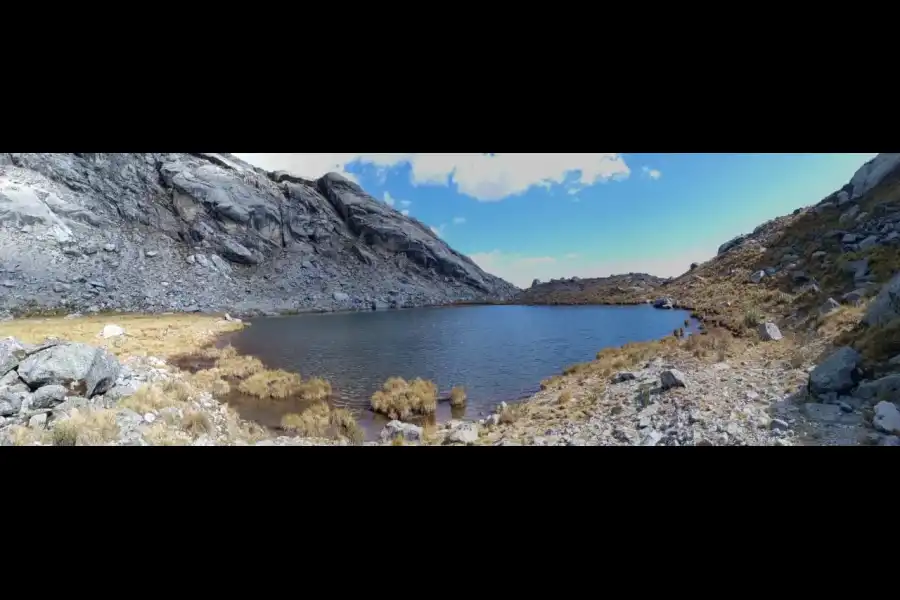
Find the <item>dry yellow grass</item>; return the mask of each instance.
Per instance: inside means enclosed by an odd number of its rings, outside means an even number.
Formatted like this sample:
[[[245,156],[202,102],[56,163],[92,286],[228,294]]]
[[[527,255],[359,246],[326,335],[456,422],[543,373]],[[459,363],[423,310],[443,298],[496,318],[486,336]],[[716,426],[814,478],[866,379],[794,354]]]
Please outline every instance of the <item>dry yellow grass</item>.
[[[150,426],[143,435],[144,439],[153,446],[183,446],[190,445],[192,438],[185,432],[174,428],[168,427],[163,423],[157,422]]]
[[[572,400],[572,396],[571,391],[565,390],[558,396],[557,401],[560,404],[566,404]]]
[[[215,427],[208,414],[200,411],[193,410],[189,410],[184,413],[182,420],[182,429],[187,433],[197,438],[202,435],[215,433]]]
[[[450,398],[450,402],[451,406],[456,407],[461,407],[465,406],[467,399],[467,395],[465,389],[461,386],[456,386],[451,389]]]
[[[118,438],[119,432],[115,412],[108,409],[73,409],[68,417],[54,422],[51,431],[52,438],[54,445],[67,446],[81,446],[104,445],[114,441]]]
[[[164,359],[199,349],[208,344],[219,334],[241,329],[245,324],[225,320],[215,316],[195,314],[149,315],[114,314],[67,319],[60,317],[18,319],[0,324],[0,337],[12,336],[23,341],[34,343],[40,342],[49,337],[56,337],[67,341],[80,342],[104,347],[120,358],[131,356],[154,356]],[[117,324],[125,330],[125,335],[106,340],[96,337],[106,324]]]
[[[288,398],[297,398],[310,401],[321,401],[327,399],[331,394],[332,390],[329,382],[320,378],[312,378],[304,381],[300,375],[282,370],[263,370],[240,382],[238,388],[241,392],[255,397],[262,400],[280,400]]]
[[[32,429],[26,426],[14,425],[7,430],[6,435],[9,442],[15,446],[26,446],[38,443],[45,445],[52,442],[52,434],[48,431],[41,429]]]
[[[281,422],[282,429],[306,437],[339,439],[346,438],[353,444],[361,444],[365,438],[364,432],[358,424],[350,411],[342,408],[333,409],[327,404],[320,401],[299,414],[293,413],[283,416]]]
[[[371,399],[371,407],[376,412],[384,414],[393,419],[405,420],[415,415],[427,415],[435,412],[437,404],[437,387],[433,382],[417,378],[410,382],[398,377],[391,377],[384,383],[382,389],[374,393]]]

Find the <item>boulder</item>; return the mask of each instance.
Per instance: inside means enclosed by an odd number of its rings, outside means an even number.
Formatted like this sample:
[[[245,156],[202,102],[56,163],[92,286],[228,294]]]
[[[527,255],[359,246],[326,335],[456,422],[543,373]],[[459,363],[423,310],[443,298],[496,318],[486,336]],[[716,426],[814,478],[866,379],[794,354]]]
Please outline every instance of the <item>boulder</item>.
[[[456,426],[447,437],[447,442],[452,443],[470,444],[476,442],[479,437],[479,427],[477,423],[469,422],[463,422]]]
[[[19,377],[33,389],[48,385],[64,385],[75,393],[89,398],[95,395],[104,393],[113,386],[119,373],[120,367],[118,360],[106,350],[79,343],[70,342],[52,346],[29,356],[19,364],[18,371]]]
[[[862,322],[870,326],[881,326],[900,316],[900,272],[883,286],[881,290],[868,308]]]
[[[900,153],[880,153],[857,170],[849,183],[852,190],[851,198],[856,200],[879,184],[882,180],[900,166]]]
[[[886,401],[881,401],[875,407],[875,414],[873,420],[873,424],[878,430],[888,434],[900,435],[900,411],[894,403]]]
[[[853,396],[865,400],[870,400],[882,398],[900,398],[900,374],[893,374],[873,381],[867,381],[860,383],[857,389],[853,392]]]
[[[878,244],[878,236],[872,235],[859,242],[859,249],[862,251],[872,248]]]
[[[635,373],[630,372],[620,372],[611,377],[611,383],[615,384],[636,379]]]
[[[853,388],[859,378],[858,367],[862,360],[862,356],[857,351],[845,345],[834,352],[814,369],[810,375],[808,387],[810,392],[815,396],[831,393],[841,393],[846,392]]]
[[[760,270],[751,274],[749,278],[749,282],[756,284],[761,283],[762,279],[766,277],[766,273],[765,270]]]
[[[767,322],[759,325],[758,328],[759,337],[764,341],[776,341],[781,340],[783,336],[776,324],[771,322]]]
[[[386,442],[399,437],[407,441],[420,441],[423,436],[423,428],[412,424],[402,422],[398,420],[392,420],[381,430],[380,435],[381,440]]]
[[[39,409],[50,408],[57,404],[61,403],[65,400],[67,393],[66,388],[61,385],[46,385],[35,391],[32,395],[32,408]]]
[[[840,304],[832,298],[828,298],[825,302],[820,308],[820,314],[825,315],[829,314],[840,308]]]
[[[675,387],[686,387],[687,383],[685,375],[677,369],[669,369],[661,373],[660,378],[661,385],[663,389],[669,389]]]
[[[15,339],[11,337],[0,339],[0,376],[4,376],[18,365],[21,360],[25,358],[27,354],[25,346]]]

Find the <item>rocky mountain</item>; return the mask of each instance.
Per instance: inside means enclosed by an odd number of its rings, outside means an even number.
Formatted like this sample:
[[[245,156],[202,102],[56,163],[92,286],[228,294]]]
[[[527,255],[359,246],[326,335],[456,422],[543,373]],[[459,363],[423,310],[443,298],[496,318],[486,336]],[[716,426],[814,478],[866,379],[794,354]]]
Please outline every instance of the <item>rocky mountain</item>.
[[[653,296],[656,289],[666,283],[667,279],[641,273],[628,273],[602,278],[585,278],[553,279],[545,283],[535,280],[532,286],[518,295],[515,301],[527,304],[614,304],[637,302],[643,302]]]
[[[484,272],[467,257],[453,250],[425,225],[372,198],[357,185],[332,172],[313,182],[284,172],[266,172],[227,154],[0,154],[0,311],[17,312],[56,309],[71,311],[229,311],[246,314],[317,310],[366,309],[431,305],[460,301],[507,300],[520,291],[511,284]]]

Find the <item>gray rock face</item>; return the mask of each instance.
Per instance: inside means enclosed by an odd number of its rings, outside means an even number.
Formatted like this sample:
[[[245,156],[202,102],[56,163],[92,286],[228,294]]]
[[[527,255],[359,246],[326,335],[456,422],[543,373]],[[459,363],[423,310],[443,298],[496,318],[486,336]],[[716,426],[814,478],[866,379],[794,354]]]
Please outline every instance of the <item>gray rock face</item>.
[[[34,353],[19,364],[18,371],[19,377],[27,383],[32,389],[48,385],[59,385],[67,387],[75,393],[89,398],[96,394],[102,394],[114,385],[119,372],[120,367],[117,359],[105,350],[78,343],[64,343]]]
[[[858,378],[857,368],[863,359],[856,350],[846,346],[837,350],[814,369],[810,375],[809,384],[809,390],[814,395],[822,395],[832,392],[840,394],[853,388]]]
[[[883,286],[881,290],[868,308],[863,320],[864,323],[871,326],[880,326],[900,316],[900,274],[897,274]]]
[[[881,153],[860,167],[851,179],[850,184],[852,188],[851,199],[857,199],[876,186],[889,175],[900,167],[900,153]]]
[[[182,311],[187,307],[252,314],[335,308],[326,287],[338,280],[350,300],[339,308],[369,309],[366,298],[386,297],[394,290],[397,306],[420,306],[464,300],[510,299],[520,290],[482,270],[468,258],[453,250],[423,224],[372,198],[356,185],[333,173],[313,182],[281,173],[267,173],[226,154],[56,154],[4,154],[0,166],[0,270],[14,274],[7,279],[16,286],[0,294],[0,310],[16,311],[27,305],[84,312],[90,308],[148,312]],[[102,287],[83,285],[87,280],[102,283]]]

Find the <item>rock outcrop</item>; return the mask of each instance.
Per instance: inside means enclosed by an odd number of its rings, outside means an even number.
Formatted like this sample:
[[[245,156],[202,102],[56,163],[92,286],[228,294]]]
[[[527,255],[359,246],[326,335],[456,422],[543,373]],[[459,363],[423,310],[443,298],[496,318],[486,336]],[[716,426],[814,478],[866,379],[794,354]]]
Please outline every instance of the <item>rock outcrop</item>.
[[[254,313],[430,305],[465,300],[501,300],[511,298],[519,289],[481,270],[467,257],[453,250],[423,224],[372,198],[355,184],[333,173],[312,182],[283,172],[266,173],[229,154],[0,154],[0,311],[65,308],[73,312],[112,309],[149,312],[174,311],[223,311]]]

